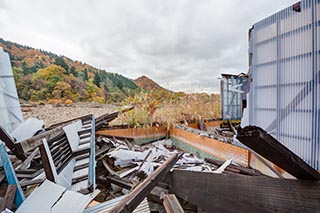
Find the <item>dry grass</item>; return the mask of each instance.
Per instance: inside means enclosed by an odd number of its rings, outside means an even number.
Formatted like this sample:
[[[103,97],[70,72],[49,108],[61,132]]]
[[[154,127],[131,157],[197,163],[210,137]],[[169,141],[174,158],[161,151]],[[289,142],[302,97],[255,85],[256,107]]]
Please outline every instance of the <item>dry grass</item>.
[[[142,92],[127,100],[122,104],[127,105],[129,104],[135,106],[135,109],[127,113],[122,115],[117,119],[116,124],[127,124],[132,127],[140,127],[147,128],[156,123],[167,126],[168,128],[177,123],[184,120],[186,121],[204,118],[216,118],[220,117],[220,95],[209,95],[204,93],[198,94],[181,94],[183,93],[166,94],[162,96],[154,92],[148,93]]]

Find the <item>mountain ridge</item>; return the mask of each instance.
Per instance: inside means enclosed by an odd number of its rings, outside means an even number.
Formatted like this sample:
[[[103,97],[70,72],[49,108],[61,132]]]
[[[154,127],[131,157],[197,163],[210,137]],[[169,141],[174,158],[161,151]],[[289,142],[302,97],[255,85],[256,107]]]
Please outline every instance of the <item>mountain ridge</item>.
[[[145,75],[143,75],[133,80],[136,84],[136,85],[145,90],[153,91],[158,90],[164,90],[168,92],[173,92],[161,86],[153,80]]]
[[[77,102],[89,101],[100,102],[118,102],[133,94],[139,87],[135,84],[133,80],[119,74],[96,68],[86,63],[71,59],[67,57],[43,50],[34,48],[9,41],[0,38],[0,45],[9,55],[15,78],[19,98],[28,101],[39,101],[53,99],[70,99]],[[69,94],[64,95],[64,90],[71,90]],[[44,74],[47,78],[45,80],[41,79]]]

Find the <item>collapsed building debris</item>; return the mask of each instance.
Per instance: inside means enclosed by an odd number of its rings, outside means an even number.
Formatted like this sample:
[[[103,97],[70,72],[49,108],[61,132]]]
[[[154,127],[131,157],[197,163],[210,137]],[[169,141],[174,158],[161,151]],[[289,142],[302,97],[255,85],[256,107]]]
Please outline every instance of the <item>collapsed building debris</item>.
[[[41,207],[45,212],[48,206],[54,206],[54,210],[59,210],[64,206],[86,212],[133,212],[139,209],[144,212],[174,212],[223,211],[248,210],[281,211],[302,210],[319,209],[319,195],[312,193],[319,188],[319,181],[312,181],[292,180],[269,177],[270,173],[261,167],[261,162],[269,160],[270,167],[283,166],[283,158],[276,161],[269,159],[267,153],[259,152],[248,144],[243,143],[259,153],[254,155],[250,150],[229,143],[222,134],[209,132],[210,126],[206,120],[203,124],[208,131],[193,128],[196,124],[174,126],[169,132],[166,128],[154,127],[148,130],[138,129],[131,129],[126,126],[119,126],[113,127],[108,125],[110,121],[116,118],[119,112],[96,118],[92,115],[83,116],[51,126],[47,131],[28,139],[27,152],[19,149],[26,157],[22,162],[13,155],[9,160],[12,165],[12,174],[16,181],[9,189],[21,189],[22,196],[28,197],[20,206],[15,200],[12,206],[12,194],[3,193],[5,202],[9,209],[21,211],[35,209],[35,203],[34,198],[52,188],[65,192],[55,197],[50,195],[54,204],[45,201]],[[76,195],[77,202],[84,198],[83,204],[73,208],[69,197],[63,195],[68,192]],[[0,170],[1,186],[8,181]],[[268,202],[273,202],[270,209],[266,210]],[[231,202],[236,204],[231,208],[226,204]],[[239,129],[238,135],[240,142],[242,133]],[[300,196],[293,196],[294,192],[299,192]],[[295,168],[296,171],[303,172],[301,168]],[[253,204],[255,197],[260,201]],[[15,144],[27,144],[23,141]],[[56,133],[48,135],[52,130]],[[307,206],[308,201],[313,204]],[[283,174],[284,171],[277,169]]]
[[[39,146],[43,165],[47,179],[59,184],[69,189],[70,188],[75,191],[80,191],[84,193],[87,193],[95,189],[95,137],[94,117],[93,115],[86,117],[89,118],[83,121],[79,120],[62,128],[65,132],[48,142],[43,138],[43,143]]]
[[[55,184],[48,180],[47,180],[34,190],[16,211],[18,213],[24,213],[31,212],[29,213],[38,212],[51,212],[55,213],[68,212],[82,212],[86,208],[93,198],[92,196],[88,195],[84,195],[67,189],[60,185]]]
[[[1,175],[0,181],[0,191],[4,190],[4,196],[0,201],[0,209],[1,213],[4,209],[11,209],[14,207],[19,207],[23,201],[24,201],[25,197],[17,179],[13,166],[9,157],[6,150],[4,143],[0,141],[0,161],[2,165],[2,169],[0,171],[0,177]],[[6,180],[7,184],[1,184],[4,180]]]
[[[320,180],[320,174],[314,169],[306,163],[298,156],[291,151],[279,142],[273,137],[261,128],[253,126],[248,126],[242,129],[239,129],[237,137],[241,142],[275,164],[279,166],[286,171],[295,177],[299,179],[316,180]]]
[[[169,174],[171,179],[170,186],[170,192],[184,200],[194,204],[209,212],[298,212],[316,212],[320,211],[320,196],[318,192],[320,189],[320,181],[294,180],[275,178],[260,176],[250,176],[223,174],[217,174],[205,172],[201,172],[180,170],[175,170]]]

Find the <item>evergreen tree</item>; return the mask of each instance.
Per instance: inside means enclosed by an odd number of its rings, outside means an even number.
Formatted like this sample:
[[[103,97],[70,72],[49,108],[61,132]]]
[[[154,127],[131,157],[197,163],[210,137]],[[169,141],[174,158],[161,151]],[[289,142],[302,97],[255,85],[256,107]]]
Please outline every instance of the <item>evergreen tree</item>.
[[[54,64],[55,64],[62,67],[66,70],[66,74],[68,74],[69,68],[69,67],[66,62],[65,62],[63,57],[58,57],[56,58],[55,59]]]
[[[101,79],[99,73],[95,73],[94,77],[93,82],[96,86],[100,87]]]

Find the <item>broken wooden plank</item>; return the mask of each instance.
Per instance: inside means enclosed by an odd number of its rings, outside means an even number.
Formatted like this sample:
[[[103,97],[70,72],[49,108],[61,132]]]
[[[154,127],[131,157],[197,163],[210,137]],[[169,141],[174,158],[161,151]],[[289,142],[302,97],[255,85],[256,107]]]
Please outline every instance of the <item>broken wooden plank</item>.
[[[316,180],[320,180],[320,174],[314,169],[306,163],[298,156],[286,147],[279,142],[264,130],[262,128],[254,126],[248,126],[238,131],[237,139],[244,144],[262,156],[286,171],[290,174],[299,179]]]
[[[258,176],[262,175],[260,171],[254,169],[238,166],[231,164],[226,169],[226,171],[229,171],[234,172],[238,170],[241,173],[239,174],[244,174],[254,176]],[[206,161],[209,163],[219,166],[223,165],[224,162],[216,159],[210,158],[205,158],[205,162]]]
[[[174,193],[178,197],[184,200],[192,203],[209,212],[320,212],[320,194],[318,193],[320,189],[320,181],[298,180],[274,178],[262,176],[255,176],[233,175],[177,170],[169,174],[171,182],[170,193]]]
[[[31,162],[34,158],[39,152],[38,148],[34,149],[36,150],[32,150],[34,151],[28,156],[26,160],[25,160],[19,165],[18,166],[16,169],[16,170],[19,169],[19,170],[21,169],[25,169],[29,166]]]
[[[54,129],[58,127],[61,127],[66,126],[66,125],[78,120],[85,121],[83,120],[88,120],[90,119],[92,115],[91,114],[87,114],[89,115],[86,115],[74,118],[67,120],[57,123],[51,125],[47,128],[46,129],[46,130],[50,130]]]
[[[24,152],[19,143],[16,143],[12,137],[7,133],[5,129],[3,129],[0,125],[0,140],[2,140],[14,155],[19,159],[23,161],[27,158]]]
[[[39,185],[45,180],[41,179],[36,179],[32,180],[24,180],[20,182],[20,185],[22,188],[25,187],[32,185]]]
[[[169,193],[169,189],[166,189],[158,186],[159,184],[156,186],[155,186],[149,194],[147,198],[151,201],[154,202],[161,204],[163,203],[163,200],[162,199],[164,194],[168,194]]]
[[[111,169],[107,162],[105,161],[107,160],[102,159],[103,166],[104,166],[109,173],[110,175],[117,176],[117,173]]]
[[[109,212],[112,213],[129,212],[133,212],[133,211],[142,201],[151,191],[161,179],[162,177],[166,175],[175,164],[178,160],[181,157],[182,153],[178,154],[174,154],[167,160],[149,176],[141,183],[134,188],[130,193],[125,196],[125,198],[115,205]]]
[[[120,178],[116,176],[107,176],[107,180],[111,183],[112,183],[123,188],[130,190],[134,187],[134,185],[128,182],[123,179]]]
[[[255,157],[268,168],[275,174],[280,178],[284,178],[284,176],[278,171],[277,170],[273,165],[258,154],[253,151],[250,151],[251,154]]]
[[[56,182],[58,176],[57,172],[52,156],[47,142],[46,139],[43,139],[43,143],[39,146],[39,148],[41,155],[42,162],[45,173],[47,179],[53,182]]]
[[[20,144],[24,153],[26,153],[30,151],[32,151],[37,147],[42,144],[42,139],[46,138],[47,141],[49,141],[53,138],[59,135],[63,132],[63,128],[62,126],[45,132],[35,136],[31,138],[24,141],[19,142],[16,144]]]
[[[11,210],[13,209],[14,200],[16,192],[17,186],[15,185],[8,185],[6,193],[4,198],[0,207],[0,212],[1,212],[7,208]]]
[[[173,194],[165,194],[163,198],[163,204],[167,213],[184,213],[184,211],[175,195]]]
[[[107,124],[116,118],[117,118],[120,113],[125,113],[135,108],[132,106],[118,111],[112,112],[114,113],[106,114],[96,118],[95,121],[95,129],[97,130],[101,128],[104,124]]]

